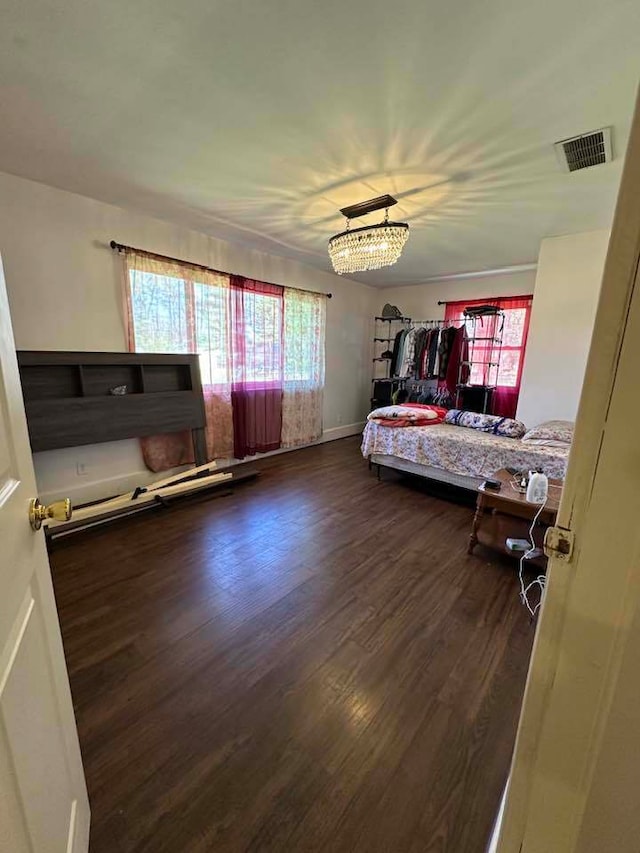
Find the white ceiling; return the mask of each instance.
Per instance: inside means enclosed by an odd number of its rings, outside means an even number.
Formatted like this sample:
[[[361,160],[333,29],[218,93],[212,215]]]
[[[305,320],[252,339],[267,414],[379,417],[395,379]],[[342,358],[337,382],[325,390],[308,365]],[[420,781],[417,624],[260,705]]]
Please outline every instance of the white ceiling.
[[[535,262],[542,237],[605,227],[610,223],[640,70],[640,2],[589,0],[265,0],[4,0],[0,44],[0,169],[163,218],[328,270],[326,240],[344,225],[337,208],[388,192],[401,199],[393,217],[408,219],[412,234],[397,266],[355,277],[372,285],[416,283],[435,275]],[[552,146],[556,140],[612,124],[615,162],[571,175],[560,171]]]

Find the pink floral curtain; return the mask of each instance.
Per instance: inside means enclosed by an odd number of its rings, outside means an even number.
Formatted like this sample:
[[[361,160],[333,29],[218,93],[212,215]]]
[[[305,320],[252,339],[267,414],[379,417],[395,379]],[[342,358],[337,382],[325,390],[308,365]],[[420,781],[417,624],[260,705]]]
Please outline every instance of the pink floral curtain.
[[[150,352],[199,353],[206,417],[207,450],[210,459],[241,457],[258,452],[310,443],[321,436],[324,376],[326,296],[263,283],[140,252],[128,250],[123,256],[123,288],[127,337],[129,351]],[[142,439],[143,456],[149,469],[157,471],[194,461],[189,432],[169,436],[154,436]]]
[[[284,381],[282,411],[282,447],[290,447],[313,442],[322,435],[323,393],[325,378],[325,347],[326,299],[323,295],[285,287],[284,296]]]
[[[207,451],[210,458],[230,458],[233,454],[233,432],[230,379],[231,374],[230,339],[230,278],[226,275],[141,253],[127,252],[124,257],[126,325],[129,351],[141,352],[199,353],[206,418]],[[154,472],[194,461],[189,432],[166,436],[151,436],[141,440],[143,455],[146,465]]]

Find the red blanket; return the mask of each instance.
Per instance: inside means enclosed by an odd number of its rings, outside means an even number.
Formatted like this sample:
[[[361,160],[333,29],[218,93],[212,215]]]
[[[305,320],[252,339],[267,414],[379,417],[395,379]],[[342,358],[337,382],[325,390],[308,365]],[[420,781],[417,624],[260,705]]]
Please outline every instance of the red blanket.
[[[393,417],[376,417],[374,412],[369,418],[379,425],[393,427],[420,426],[427,426],[443,423],[447,410],[440,407],[425,404],[411,403],[406,404],[399,404],[398,409],[417,410],[428,410],[432,415],[422,417],[414,412],[408,412],[406,418],[399,414]],[[435,412],[436,418],[432,417]]]

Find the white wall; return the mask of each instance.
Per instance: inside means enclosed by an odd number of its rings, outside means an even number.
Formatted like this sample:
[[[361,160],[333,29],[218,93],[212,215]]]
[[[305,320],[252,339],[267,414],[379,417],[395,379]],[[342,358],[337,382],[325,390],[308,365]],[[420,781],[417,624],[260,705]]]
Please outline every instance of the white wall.
[[[168,223],[54,188],[0,173],[0,250],[4,264],[16,342],[18,349],[126,351],[117,260],[107,244],[112,240],[270,282],[333,293],[333,298],[327,301],[326,380],[324,415],[325,438],[357,431],[366,413],[370,391],[371,317],[375,307],[375,291],[365,285],[307,267],[297,262],[255,251]],[[137,440],[35,454],[35,464],[41,498],[68,495],[77,500],[87,500],[117,492],[154,477],[144,468]],[[87,474],[80,478],[75,471],[77,462],[85,463]]]
[[[530,427],[550,418],[575,420],[590,345],[609,237],[608,229],[543,239],[540,249],[529,333],[517,417]]]
[[[534,293],[535,270],[501,274],[469,276],[465,278],[450,279],[418,285],[399,287],[391,287],[383,290],[377,300],[376,314],[379,314],[383,306],[387,302],[398,306],[405,315],[417,319],[440,319],[444,317],[445,305],[437,305],[438,301],[453,301],[503,296],[528,295]]]

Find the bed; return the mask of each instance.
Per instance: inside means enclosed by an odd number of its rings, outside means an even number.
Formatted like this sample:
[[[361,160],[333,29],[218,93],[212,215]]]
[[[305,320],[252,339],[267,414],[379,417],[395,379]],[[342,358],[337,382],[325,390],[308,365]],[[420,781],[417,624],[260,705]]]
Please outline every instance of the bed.
[[[448,424],[441,424],[425,426],[387,427],[368,420],[363,435],[361,452],[373,465],[393,468],[465,488],[475,490],[484,479],[502,468],[511,467],[521,470],[540,469],[551,478],[565,479],[570,446],[554,447],[537,445],[517,439],[492,435],[476,430]]]

